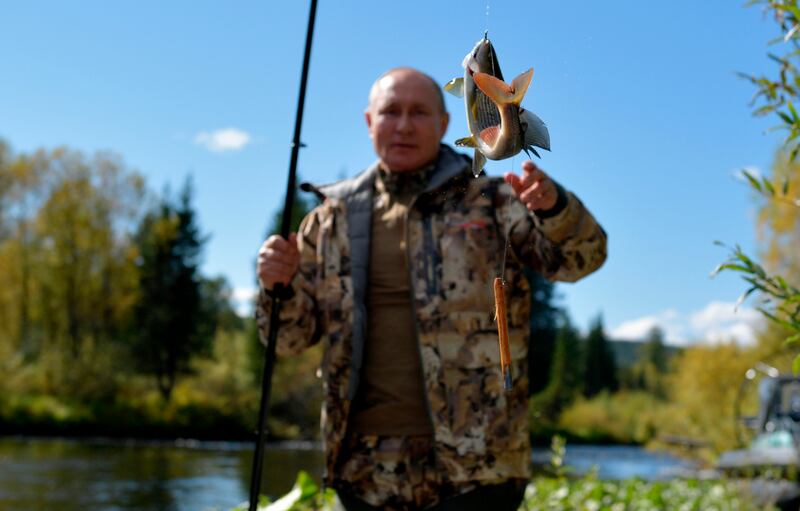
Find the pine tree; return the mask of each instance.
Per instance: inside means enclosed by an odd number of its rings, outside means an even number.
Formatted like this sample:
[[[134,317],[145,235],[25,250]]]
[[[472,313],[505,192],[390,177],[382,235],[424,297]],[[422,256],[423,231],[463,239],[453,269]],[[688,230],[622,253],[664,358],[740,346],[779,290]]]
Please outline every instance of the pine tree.
[[[551,366],[554,362],[554,354],[559,318],[561,310],[554,305],[555,297],[555,287],[553,283],[547,280],[540,274],[532,270],[526,269],[525,273],[531,289],[530,328],[530,338],[528,354],[528,364],[529,394],[532,395],[543,390],[551,379],[552,375]]]
[[[618,387],[616,371],[616,364],[609,344],[604,332],[602,317],[600,315],[592,325],[586,340],[584,380],[584,396],[591,397],[604,390],[615,391]]]
[[[537,416],[552,423],[556,422],[561,412],[579,392],[582,384],[580,370],[582,366],[580,340],[578,333],[564,314],[563,325],[558,329],[550,373],[550,379],[546,388],[532,399],[531,408]]]
[[[146,215],[141,224],[137,237],[140,253],[139,265],[141,296],[136,309],[134,331],[132,338],[133,355],[142,371],[155,377],[158,388],[165,400],[169,399],[178,375],[188,372],[191,357],[198,354],[209,354],[217,319],[213,315],[204,314],[201,290],[202,282],[198,269],[204,240],[200,232],[191,203],[192,194],[191,181],[187,180],[177,205],[172,204],[167,196],[161,199],[159,206]]]

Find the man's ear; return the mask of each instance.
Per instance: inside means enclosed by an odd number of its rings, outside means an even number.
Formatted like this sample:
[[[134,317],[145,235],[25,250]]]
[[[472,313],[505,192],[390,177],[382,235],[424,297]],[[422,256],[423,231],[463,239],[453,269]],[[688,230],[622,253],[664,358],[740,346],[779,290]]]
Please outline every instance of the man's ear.
[[[441,125],[440,123],[441,131],[441,137],[443,138],[446,132],[449,125],[449,121],[450,119],[449,114],[448,112],[444,112],[441,119]]]
[[[364,113],[365,119],[367,126],[367,127],[371,129],[372,125],[372,120],[370,112],[368,108]]]

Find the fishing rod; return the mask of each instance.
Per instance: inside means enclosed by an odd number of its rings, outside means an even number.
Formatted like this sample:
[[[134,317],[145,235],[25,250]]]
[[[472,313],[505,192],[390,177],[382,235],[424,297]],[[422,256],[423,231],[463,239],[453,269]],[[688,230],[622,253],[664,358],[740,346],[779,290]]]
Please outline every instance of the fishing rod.
[[[268,338],[265,353],[265,361],[262,377],[262,387],[257,430],[257,437],[251,475],[249,502],[249,511],[257,511],[257,507],[263,468],[263,457],[266,423],[268,413],[272,379],[275,364],[277,336],[279,327],[279,318],[282,300],[283,288],[282,284],[276,284],[274,288],[272,307],[270,316]],[[303,145],[300,140],[309,64],[317,3],[317,0],[311,0],[298,101],[285,199],[280,234],[285,239],[289,238],[296,186],[296,172],[299,150]]]

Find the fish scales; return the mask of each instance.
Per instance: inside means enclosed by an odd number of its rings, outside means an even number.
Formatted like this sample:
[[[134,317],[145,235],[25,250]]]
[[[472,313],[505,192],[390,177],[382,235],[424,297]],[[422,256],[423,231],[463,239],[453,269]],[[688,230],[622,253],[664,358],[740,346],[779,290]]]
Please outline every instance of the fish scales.
[[[498,126],[501,122],[499,110],[493,101],[481,91],[477,89],[476,94],[477,113],[476,118],[478,130],[482,130],[492,126]]]

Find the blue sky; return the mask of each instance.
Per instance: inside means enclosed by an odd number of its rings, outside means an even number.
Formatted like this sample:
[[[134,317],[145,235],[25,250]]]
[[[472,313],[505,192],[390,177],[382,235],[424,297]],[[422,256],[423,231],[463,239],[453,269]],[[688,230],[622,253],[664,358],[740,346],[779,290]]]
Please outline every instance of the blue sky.
[[[600,271],[576,284],[558,285],[562,303],[581,328],[602,312],[607,330],[618,337],[632,338],[659,323],[674,344],[735,334],[747,341],[754,316],[747,307],[733,317],[730,305],[745,287],[732,275],[709,279],[709,273],[727,254],[714,239],[755,250],[752,196],[733,176],[741,167],[768,169],[782,135],[767,132],[775,120],[752,118],[749,103],[754,89],[735,72],[773,73],[766,42],[778,35],[774,23],[744,1],[600,2],[419,1],[395,2],[320,0],[309,81],[299,171],[305,180],[327,182],[360,171],[375,159],[362,117],[368,90],[379,73],[398,64],[418,67],[442,83],[461,73],[461,59],[487,28],[507,78],[533,67],[536,73],[523,105],[548,123],[553,150],[536,163],[583,199],[609,233],[609,259]],[[210,236],[203,269],[209,275],[224,274],[242,297],[254,288],[254,256],[272,216],[281,206],[289,158],[308,9],[308,2],[170,2],[30,1],[4,5],[0,37],[0,134],[18,153],[64,145],[84,151],[113,150],[146,176],[151,189],[178,188],[187,174],[193,174],[201,225]],[[453,119],[445,139],[448,144],[466,134],[463,104],[454,97],[446,98]],[[499,175],[521,160],[489,162],[488,174]]]

